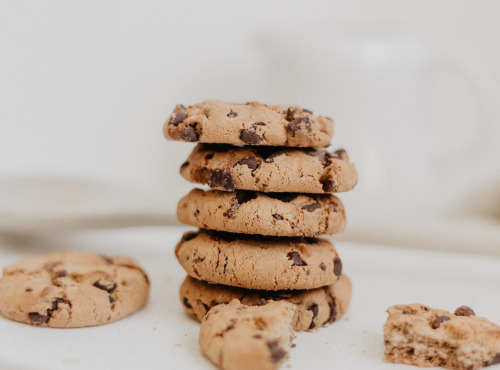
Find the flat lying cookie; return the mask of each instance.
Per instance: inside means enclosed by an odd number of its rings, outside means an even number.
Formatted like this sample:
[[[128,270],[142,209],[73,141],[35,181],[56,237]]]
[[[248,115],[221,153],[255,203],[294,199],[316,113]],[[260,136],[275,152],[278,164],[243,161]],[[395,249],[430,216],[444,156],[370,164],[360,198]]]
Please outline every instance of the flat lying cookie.
[[[251,102],[244,104],[237,104],[209,101],[193,105],[186,108],[178,104],[169,118],[164,125],[164,134],[168,139],[192,142],[215,143],[223,143],[241,145],[260,145],[306,147],[325,147],[329,145],[333,134],[333,120],[322,116],[313,116],[311,111],[297,107],[283,105],[269,106],[259,102]]]
[[[343,192],[353,189],[357,182],[357,171],[344,150],[338,150],[332,153],[322,149],[295,149],[279,147],[241,147],[219,144],[198,144],[181,168],[181,175],[190,182],[207,184],[212,188],[218,190],[232,191],[236,189],[270,192],[327,193],[336,192]]]
[[[107,257],[99,255],[67,250],[50,254],[28,257],[3,270],[3,276],[0,280],[0,313],[9,319],[37,326],[44,326],[56,328],[86,327],[109,323],[130,315],[146,304],[149,292],[149,280],[144,271],[131,259],[124,257]]]
[[[321,194],[271,193],[262,193],[247,191],[226,192],[217,190],[205,191],[198,189],[194,189],[179,201],[177,211],[177,217],[181,222],[201,228],[238,233],[278,236],[300,236],[313,237],[325,234],[333,234],[343,231],[346,223],[344,207],[341,201],[333,195]]]
[[[276,301],[285,300],[295,305],[295,312],[292,324],[294,331],[312,331],[338,320],[344,315],[349,306],[352,287],[350,279],[343,273],[339,280],[334,284],[316,289],[296,291],[259,291],[206,283],[188,276],[180,287],[180,297],[186,311],[195,320],[201,321],[210,308],[220,304],[228,303],[234,299],[239,299],[242,304],[250,306],[262,305],[271,300]]]
[[[424,367],[439,366],[454,369],[477,369],[482,367],[500,363],[500,327],[490,322],[484,318],[476,317],[472,309],[466,306],[459,307],[454,314],[444,310],[434,309],[418,304],[398,305],[389,307],[387,311],[389,315],[384,327],[385,356],[384,360],[388,362],[408,364]]]
[[[215,364],[221,369],[228,370],[271,370],[278,369],[285,360],[289,352],[294,334],[291,328],[294,306],[287,302],[282,301],[278,302],[270,301],[265,305],[250,307],[242,304],[236,299],[227,304],[219,305],[210,310],[201,323],[199,341],[203,353]]]
[[[331,243],[324,239],[278,238],[253,236],[200,230],[186,233],[176,247],[175,253],[181,265],[190,276],[207,282],[251,289],[270,290],[289,290],[312,289],[332,284],[340,278],[342,270],[342,264],[338,254]]]

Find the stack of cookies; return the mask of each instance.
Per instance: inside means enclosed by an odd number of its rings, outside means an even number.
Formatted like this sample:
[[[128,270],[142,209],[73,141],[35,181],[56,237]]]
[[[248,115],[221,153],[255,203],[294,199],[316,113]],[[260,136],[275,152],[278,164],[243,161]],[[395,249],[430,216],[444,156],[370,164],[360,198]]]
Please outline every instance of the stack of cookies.
[[[177,215],[181,222],[198,227],[199,231],[186,233],[176,247],[176,256],[188,275],[181,287],[181,300],[189,315],[200,321],[213,306],[228,303],[235,298],[246,306],[265,305],[268,300],[289,302],[294,305],[292,328],[298,331],[314,330],[340,318],[348,308],[351,292],[351,281],[343,274],[340,257],[331,242],[318,236],[342,232],[346,223],[344,207],[341,201],[331,193],[351,190],[357,183],[357,173],[345,150],[329,152],[325,149],[330,143],[333,133],[332,119],[314,115],[310,110],[281,105],[270,106],[257,102],[238,104],[215,102],[204,102],[187,107],[178,104],[164,126],[164,134],[168,139],[199,142],[180,170],[182,176],[190,182],[209,185],[210,190],[193,189],[178,202]]]

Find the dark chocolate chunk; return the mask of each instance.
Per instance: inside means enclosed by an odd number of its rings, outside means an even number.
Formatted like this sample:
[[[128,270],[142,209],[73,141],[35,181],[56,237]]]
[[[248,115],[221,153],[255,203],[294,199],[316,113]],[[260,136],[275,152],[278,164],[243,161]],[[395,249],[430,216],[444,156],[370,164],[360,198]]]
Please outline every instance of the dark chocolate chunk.
[[[327,268],[326,264],[322,262],[321,262],[319,266],[320,266],[321,270],[325,271]]]
[[[65,277],[69,275],[67,271],[65,270],[61,270],[57,275],[56,277],[58,278]]]
[[[29,315],[30,320],[32,325],[39,326],[48,323],[49,319],[50,321],[50,316],[48,315],[42,315],[36,312],[30,312]]]
[[[307,308],[307,310],[312,312],[313,314],[313,315],[309,329],[313,329],[316,325],[314,321],[318,314],[318,305],[316,304],[314,304]]]
[[[183,112],[176,112],[173,114],[175,114],[171,119],[169,123],[170,124],[176,126],[177,126],[183,122],[187,117],[185,113]]]
[[[304,109],[306,108],[302,109],[302,111],[308,113],[312,115],[313,113],[314,112],[308,109]]]
[[[29,287],[28,286],[25,290],[26,292],[30,292],[34,290],[33,289]]]
[[[211,172],[210,177],[208,181],[208,185],[212,188],[222,187],[225,191],[233,191],[235,188],[235,182],[233,177],[230,172],[220,169],[216,169]]]
[[[210,153],[206,155],[205,155],[204,159],[207,160],[209,160],[213,158],[214,157],[214,153]]]
[[[189,142],[194,142],[198,141],[199,137],[199,135],[195,127],[191,126],[188,126],[183,129],[179,136],[179,139]]]
[[[293,136],[291,137],[295,137],[295,133],[300,130],[301,130],[301,127],[299,125],[302,121],[301,117],[292,121],[287,125],[286,130]]]
[[[263,136],[261,136],[254,132],[247,130],[243,129],[240,133],[240,138],[243,142],[247,144],[252,145],[260,143],[263,139]]]
[[[227,115],[227,117],[232,118],[237,117],[238,115],[238,113],[231,110]]]
[[[296,109],[288,108],[288,111],[287,109],[285,119],[290,122],[294,120],[295,118]]]
[[[69,305],[71,307],[72,305],[70,301],[63,298],[57,297],[52,302],[51,310],[50,308],[48,311],[49,315],[50,315],[52,311],[57,310],[59,307],[59,303],[61,303]]]
[[[320,183],[321,181],[323,191],[329,193],[334,192],[336,189],[336,187],[333,181],[331,180],[320,180]]]
[[[183,302],[184,306],[188,308],[189,309],[193,308],[192,307],[187,298],[188,297],[184,297],[183,300]]]
[[[257,169],[258,165],[257,159],[253,157],[246,157],[237,162],[236,165],[245,165],[250,169],[253,171],[253,170]]]
[[[301,259],[301,257],[299,253],[295,251],[292,251],[287,254],[288,259],[293,261],[292,267],[293,266],[307,266],[307,263]]]
[[[252,124],[253,127],[258,126],[265,126],[265,123],[261,122],[256,122]]]
[[[333,271],[336,276],[341,276],[342,270],[342,263],[339,257],[335,257],[333,261],[334,265]]]
[[[116,282],[112,283],[101,283],[101,281],[100,279],[95,282],[94,282],[93,286],[99,289],[107,291],[108,293],[112,293],[117,287],[117,283]]]
[[[277,214],[272,214],[272,217],[277,220],[279,221],[284,219],[283,218],[281,215]]]
[[[342,159],[342,155],[346,153],[347,152],[343,149],[339,149],[332,153],[329,153],[329,157],[331,158]]]
[[[267,304],[267,303],[266,299],[262,298],[260,298],[252,305],[255,306],[262,306]]]
[[[406,315],[413,315],[413,313],[412,312],[407,310],[403,310],[402,313]]]
[[[274,362],[279,362],[285,355],[286,357],[287,352],[280,346],[279,345],[278,341],[274,340],[276,341],[267,341],[267,345],[271,353],[271,356]]]
[[[454,315],[459,316],[475,316],[475,312],[469,307],[464,305],[462,305],[455,310]]]
[[[269,155],[265,160],[266,163],[270,163],[274,162],[274,159],[284,154],[284,151],[280,150]]]
[[[309,212],[313,212],[317,209],[321,208],[321,207],[320,203],[316,202],[314,203],[308,204],[301,207],[301,209],[303,209]]]
[[[322,166],[326,166],[329,164],[327,152],[319,150],[315,151],[312,151],[308,153],[308,155],[317,157],[319,161],[324,165]]]
[[[436,329],[444,322],[450,320],[450,317],[443,315],[439,315],[441,316],[437,316],[435,320],[431,323],[431,327],[434,329]]]
[[[329,323],[331,323],[335,321],[336,315],[336,310],[334,302],[328,302],[329,308],[329,317],[327,321]]]

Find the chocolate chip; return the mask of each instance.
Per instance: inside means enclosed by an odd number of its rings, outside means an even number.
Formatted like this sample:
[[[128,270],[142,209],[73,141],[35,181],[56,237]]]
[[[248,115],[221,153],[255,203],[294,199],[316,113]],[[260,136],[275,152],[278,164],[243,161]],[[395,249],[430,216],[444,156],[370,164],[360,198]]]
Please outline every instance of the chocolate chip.
[[[252,124],[253,127],[258,126],[265,126],[265,123],[261,122],[256,122]]]
[[[333,181],[331,180],[320,180],[321,185],[322,183],[322,188],[324,192],[330,193],[335,191],[336,189],[336,187]]]
[[[283,218],[281,215],[277,214],[272,214],[272,217],[277,220],[279,221],[284,219]]]
[[[286,130],[293,136],[291,137],[295,137],[295,133],[300,130],[301,130],[301,127],[299,125],[302,121],[302,119],[300,118],[292,121],[287,125]]]
[[[276,341],[267,341],[267,345],[271,353],[271,356],[274,362],[279,362],[285,355],[286,357],[287,352],[280,346],[279,345],[278,341],[274,340]]]
[[[336,276],[341,276],[342,270],[342,263],[339,257],[335,257],[333,261],[334,265],[333,271]]]
[[[286,114],[285,119],[290,122],[291,120],[292,122],[295,118],[295,116],[296,110],[291,108],[287,108],[289,109],[286,112]]]
[[[99,289],[104,290],[109,293],[111,293],[117,288],[117,284],[116,282],[112,283],[101,283],[101,281],[100,279],[95,282],[94,282],[93,286]]]
[[[259,298],[258,301],[257,299],[253,305],[254,306],[262,306],[267,304],[267,303],[266,299],[263,298]]]
[[[29,287],[28,286],[25,290],[26,292],[30,292],[34,290],[33,289]]]
[[[313,212],[317,209],[321,208],[321,207],[320,203],[316,202],[314,203],[308,204],[301,207],[301,209],[303,209],[309,212]]]
[[[336,311],[335,304],[332,302],[328,302],[329,308],[329,317],[327,321],[329,323],[331,323],[335,321],[337,311],[336,313]]]
[[[307,308],[307,310],[312,312],[313,314],[313,315],[309,329],[313,329],[316,325],[314,321],[318,314],[318,305],[316,304],[314,304]]]
[[[462,305],[455,310],[454,315],[459,316],[475,316],[475,312],[469,307],[464,305]]]
[[[295,251],[292,251],[287,254],[288,259],[293,261],[292,267],[293,266],[307,266],[307,263],[301,259],[301,257],[299,253]]]
[[[257,169],[258,165],[257,159],[253,157],[246,157],[237,162],[235,165],[245,165],[250,169],[253,171],[253,170]]]
[[[187,298],[188,297],[184,297],[183,299],[183,303],[186,308],[191,309],[192,307]]]
[[[342,156],[347,153],[346,152],[344,149],[340,149],[330,154],[329,155],[330,158],[342,159]]]
[[[329,159],[329,157],[327,152],[318,150],[319,151],[313,151],[308,153],[308,155],[317,157],[319,161],[324,165],[322,166],[327,166],[329,163],[328,157]]]
[[[110,293],[109,295],[109,301],[112,306],[114,306],[115,299],[114,296],[113,297]]]
[[[261,136],[254,132],[247,130],[244,129],[240,131],[240,138],[244,143],[252,145],[260,143],[263,140],[263,136]]]
[[[65,270],[61,270],[57,275],[56,277],[58,278],[65,277],[69,275],[67,271]]]
[[[450,317],[443,315],[439,315],[441,316],[437,316],[436,319],[432,322],[431,326],[433,329],[437,329],[443,322],[450,320]]]
[[[490,361],[484,364],[484,366],[489,366],[493,365],[498,364],[500,363],[500,353],[497,353]]]
[[[208,181],[208,185],[212,188],[217,188],[221,187],[227,191],[233,191],[235,188],[235,182],[233,177],[230,172],[220,169],[216,169],[211,172],[210,177]]]
[[[189,142],[194,142],[198,141],[199,137],[199,135],[195,127],[191,126],[188,126],[183,129],[179,136],[179,139]]]
[[[308,109],[302,109],[302,111],[308,113],[312,115],[313,113],[314,112]]]
[[[402,313],[406,315],[413,315],[413,313],[412,312],[407,310],[403,310]]]
[[[170,124],[176,126],[177,126],[183,122],[187,117],[185,113],[183,112],[175,112],[169,123]]]
[[[189,231],[191,232],[186,232],[182,237],[181,241],[184,242],[194,239],[198,234],[197,232]]]
[[[214,153],[210,153],[210,154],[205,155],[204,159],[207,160],[209,160],[213,158],[214,157]]]
[[[267,157],[265,160],[266,163],[273,163],[275,158],[284,154],[284,151],[280,150],[273,153],[268,156]]]
[[[57,297],[52,302],[52,304],[51,309],[48,310],[49,314],[50,315],[52,311],[57,310],[59,307],[59,303],[61,303],[69,305],[70,307],[72,306],[71,302],[63,298]]]
[[[30,312],[29,315],[28,315],[32,324],[38,326],[45,324],[50,320],[50,316],[46,315],[42,315],[36,312]]]
[[[238,115],[238,113],[231,110],[227,115],[227,117],[232,118],[237,117]]]

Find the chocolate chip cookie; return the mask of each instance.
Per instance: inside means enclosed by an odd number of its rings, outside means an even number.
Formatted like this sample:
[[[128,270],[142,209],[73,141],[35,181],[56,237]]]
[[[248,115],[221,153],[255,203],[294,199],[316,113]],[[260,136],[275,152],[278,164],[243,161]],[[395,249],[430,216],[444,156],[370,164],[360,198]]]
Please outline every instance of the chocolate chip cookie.
[[[340,232],[344,229],[346,223],[344,207],[341,201],[337,197],[327,194],[268,193],[262,193],[242,190],[231,192],[213,190],[205,191],[198,189],[194,189],[179,201],[177,211],[179,221],[201,228],[239,233],[279,236],[300,236],[313,237],[324,234],[332,234]]]
[[[194,319],[201,321],[210,308],[220,304],[228,303],[233,299],[239,299],[242,304],[250,306],[262,305],[271,300],[275,301],[284,300],[295,305],[295,312],[292,324],[295,331],[314,331],[318,329],[340,319],[348,309],[351,296],[351,280],[343,273],[338,281],[331,285],[310,290],[284,291],[266,291],[252,290],[207,283],[187,276],[180,288],[180,297],[186,311]]]
[[[176,247],[175,253],[180,263],[187,273],[194,278],[212,283],[253,289],[268,290],[291,290],[312,289],[332,284],[340,278],[342,270],[342,263],[337,252],[331,243],[325,239],[301,238],[281,238],[265,237],[200,230],[186,233]]]
[[[241,145],[263,145],[301,147],[325,147],[329,145],[333,134],[333,120],[322,116],[314,116],[310,110],[297,107],[282,105],[268,105],[258,102],[251,102],[244,104],[237,104],[209,101],[186,107],[178,104],[171,115],[164,124],[164,133],[167,139],[207,143],[221,143]]]
[[[134,260],[124,257],[108,257],[100,255],[66,250],[50,254],[28,257],[3,270],[3,276],[0,280],[0,313],[8,319],[33,325],[57,328],[85,327],[109,323],[130,315],[146,304],[149,292],[149,280],[143,269]]]
[[[241,147],[219,144],[198,144],[181,168],[181,175],[190,182],[208,184],[212,189],[230,191],[237,189],[267,192],[287,192],[320,193],[342,192],[350,190],[357,184],[357,173],[354,165],[350,162],[349,157],[344,150],[329,152],[324,149],[269,147],[260,146],[250,147]]]
[[[292,304],[282,301],[278,302],[270,301],[266,305],[252,307],[243,305],[236,299],[227,304],[219,305],[211,309],[201,322],[199,341],[203,354],[221,369],[228,370],[274,370],[279,368],[288,355],[294,335],[291,325],[294,308]]]
[[[447,311],[432,308],[419,304],[389,306],[387,311],[389,315],[384,327],[385,361],[389,362],[415,365],[423,367],[440,366],[455,369],[477,369],[482,367],[500,363],[500,326],[496,325],[481,317],[476,317],[474,311],[466,306],[459,307],[453,314]]]

